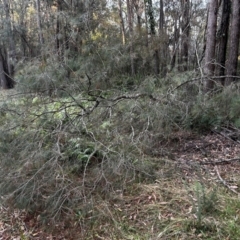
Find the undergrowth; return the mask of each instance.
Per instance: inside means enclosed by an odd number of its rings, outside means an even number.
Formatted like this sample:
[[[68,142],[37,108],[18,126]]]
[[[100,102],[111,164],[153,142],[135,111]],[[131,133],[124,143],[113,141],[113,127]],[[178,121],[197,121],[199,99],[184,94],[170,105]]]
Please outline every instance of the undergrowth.
[[[24,209],[38,217],[42,223],[56,222],[63,218],[68,218],[81,228],[81,238],[86,239],[195,239],[223,239],[229,235],[239,237],[239,222],[237,217],[233,218],[231,214],[238,207],[238,199],[232,198],[231,203],[226,200],[222,189],[218,189],[207,182],[196,178],[196,184],[182,182],[182,172],[164,156],[164,142],[171,141],[179,131],[189,131],[205,133],[222,126],[232,126],[239,127],[239,94],[237,88],[229,94],[230,88],[209,96],[201,95],[201,86],[196,82],[190,82],[176,89],[181,82],[181,78],[174,79],[170,85],[169,78],[161,81],[152,77],[137,80],[137,88],[128,90],[128,85],[124,85],[123,89],[103,90],[91,89],[87,82],[91,80],[86,76],[85,86],[81,92],[77,87],[74,91],[59,87],[56,94],[44,95],[45,90],[41,89],[41,94],[31,92],[23,95],[18,92],[6,96],[0,107],[0,163],[0,191],[2,202],[10,207]],[[212,237],[217,231],[219,236]],[[39,88],[34,84],[33,90]]]

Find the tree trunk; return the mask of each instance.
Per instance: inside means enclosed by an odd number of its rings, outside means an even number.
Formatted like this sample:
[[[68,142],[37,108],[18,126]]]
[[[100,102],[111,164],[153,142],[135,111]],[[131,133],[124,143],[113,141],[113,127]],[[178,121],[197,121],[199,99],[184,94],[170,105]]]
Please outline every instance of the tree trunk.
[[[170,70],[171,72],[174,68],[176,63],[176,57],[178,53],[179,46],[177,45],[179,45],[178,40],[179,42],[179,30],[178,25],[179,25],[177,13],[174,20],[174,35],[172,44],[173,46],[172,55],[170,63]]]
[[[13,88],[15,84],[14,80],[10,77],[8,67],[8,65],[2,53],[2,50],[0,53],[0,86],[4,89],[8,89]]]
[[[16,59],[16,49],[13,35],[12,28],[11,18],[10,13],[9,4],[8,0],[3,0],[4,5],[4,9],[6,17],[7,34],[9,43],[8,50],[7,55],[8,53],[7,59],[9,75],[12,77],[13,77],[14,73],[14,67]]]
[[[40,8],[40,0],[36,0],[36,7],[37,15],[36,13],[37,20],[38,32],[39,42],[41,46],[44,44],[44,40],[42,30],[41,20],[40,11],[41,13]]]
[[[152,0],[147,0],[148,6],[148,15],[150,27],[150,31],[151,35],[155,35],[155,23],[153,11]]]
[[[181,64],[183,64],[182,69],[184,70],[182,71],[187,71],[188,67],[188,51],[190,28],[190,5],[189,0],[181,0],[182,10],[182,21],[181,25],[182,31],[182,38],[181,45],[182,43],[181,50],[181,57],[182,61]]]
[[[124,20],[122,12],[122,0],[118,0],[119,18],[120,16],[120,25],[122,37],[122,44],[125,45],[126,41],[126,34]]]
[[[3,61],[4,61],[2,56],[0,53],[0,79],[1,87],[4,89],[8,89],[8,86],[6,76],[4,70],[4,66]]]
[[[164,13],[163,4],[163,0],[160,0],[159,5],[160,3],[159,14],[159,32],[161,32],[163,30],[165,21],[164,18]]]
[[[60,31],[61,23],[60,15],[59,15],[62,10],[62,2],[63,1],[59,0],[57,2],[57,8],[58,8],[57,10],[58,12],[56,26],[56,48],[59,60],[62,61],[63,59],[63,33],[62,35]]]
[[[161,69],[161,77],[165,77],[167,72],[167,60],[166,62],[167,56],[167,52],[168,46],[166,42],[166,32],[164,30],[165,21],[164,12],[163,0],[160,0],[159,5],[160,3],[159,14],[159,35],[161,38],[162,39],[160,49],[161,57],[160,55],[161,63],[160,61]]]
[[[142,23],[141,18],[143,11],[143,2],[142,4],[141,0],[134,0],[131,2],[133,2],[135,9],[135,10],[137,14],[137,28],[139,36],[141,36],[142,30]]]
[[[135,70],[134,57],[133,40],[133,19],[132,4],[131,0],[127,0],[127,7],[128,23],[129,30],[130,44],[130,53],[131,69],[131,74],[134,75],[135,75]]]
[[[229,39],[230,41],[229,45],[228,58],[226,64],[226,72],[228,76],[235,76],[237,72],[238,56],[239,41],[240,33],[240,1],[238,0],[233,0],[232,3],[232,8],[231,27]],[[229,85],[236,79],[229,77],[227,77],[225,81],[225,85]]]
[[[153,11],[152,0],[148,0],[147,3],[148,1],[148,16],[149,18],[150,32],[153,40],[156,35],[155,26],[155,21]],[[156,47],[155,46],[154,53],[154,57],[153,55],[155,63],[154,64],[154,71],[157,76],[160,72],[159,54],[159,49]]]
[[[204,71],[206,79],[204,81],[204,91],[207,92],[213,89],[214,85],[214,81],[210,78],[213,76],[215,67],[215,61],[214,63],[215,55],[216,36],[217,24],[218,3],[218,0],[211,0],[209,8],[208,16],[207,29],[205,58],[205,62]]]
[[[224,76],[225,72],[225,65],[227,49],[228,36],[229,22],[230,15],[231,9],[231,2],[228,0],[223,0],[222,5],[222,9],[221,20],[219,29],[217,33],[217,64],[215,70],[215,75],[218,76]],[[222,78],[218,80],[224,85],[224,79]]]

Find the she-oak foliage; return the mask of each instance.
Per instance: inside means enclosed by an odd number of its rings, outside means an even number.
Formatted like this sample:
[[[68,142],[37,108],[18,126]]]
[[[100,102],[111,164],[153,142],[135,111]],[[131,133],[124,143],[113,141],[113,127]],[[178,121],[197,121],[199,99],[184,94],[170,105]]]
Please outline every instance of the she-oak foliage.
[[[2,88],[11,88],[16,81],[16,94],[10,95],[0,104],[0,150],[2,154],[0,158],[0,194],[9,205],[26,209],[39,214],[41,219],[56,219],[62,215],[81,212],[84,219],[89,219],[94,203],[100,195],[107,199],[120,190],[124,191],[131,183],[154,182],[156,178],[156,172],[161,170],[154,159],[161,156],[164,150],[160,143],[169,141],[178,130],[189,130],[204,133],[225,124],[239,126],[239,85],[229,94],[230,88],[223,89],[216,81],[216,91],[210,96],[202,94],[203,88],[202,84],[205,79],[204,62],[209,55],[208,34],[204,36],[205,25],[207,24],[206,7],[200,0],[188,1],[145,1],[141,0],[117,1],[92,0],[88,1],[32,1],[11,1],[5,0],[0,3],[2,12],[0,36],[1,57],[0,62],[0,75]],[[215,56],[211,56],[209,62],[214,65]],[[215,73],[211,71],[207,80],[211,79]],[[202,52],[206,43],[205,53]]]

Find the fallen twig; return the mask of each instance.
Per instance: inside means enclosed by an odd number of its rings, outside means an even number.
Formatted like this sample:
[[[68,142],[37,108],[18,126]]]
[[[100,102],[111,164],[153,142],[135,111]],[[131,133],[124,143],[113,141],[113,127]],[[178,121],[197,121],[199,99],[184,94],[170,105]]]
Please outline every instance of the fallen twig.
[[[229,189],[231,191],[236,194],[240,194],[239,193],[229,186],[225,180],[221,177],[219,172],[217,166],[215,166],[215,170],[219,179],[223,185]]]
[[[200,162],[200,165],[217,165],[228,164],[235,161],[240,161],[240,158],[235,158],[226,160],[225,159],[217,161],[210,161],[204,162]]]

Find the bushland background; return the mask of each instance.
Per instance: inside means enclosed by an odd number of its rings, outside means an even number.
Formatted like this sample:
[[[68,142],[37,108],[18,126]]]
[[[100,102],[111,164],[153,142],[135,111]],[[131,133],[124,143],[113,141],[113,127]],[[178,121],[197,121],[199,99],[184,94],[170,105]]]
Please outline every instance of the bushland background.
[[[191,0],[172,1],[158,0],[2,0],[0,4],[0,161],[0,233],[1,239],[165,239],[240,239],[239,200],[239,153],[240,129],[239,61],[240,5],[239,0],[213,0],[209,1]]]

